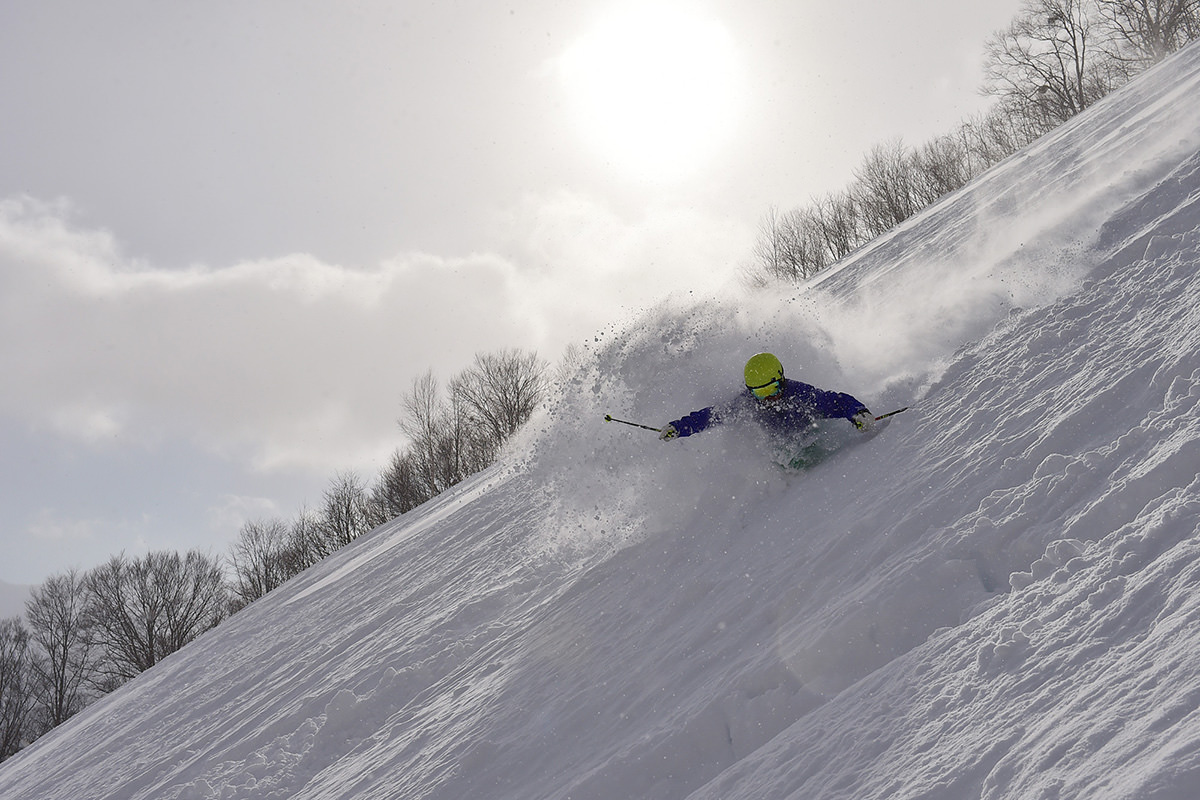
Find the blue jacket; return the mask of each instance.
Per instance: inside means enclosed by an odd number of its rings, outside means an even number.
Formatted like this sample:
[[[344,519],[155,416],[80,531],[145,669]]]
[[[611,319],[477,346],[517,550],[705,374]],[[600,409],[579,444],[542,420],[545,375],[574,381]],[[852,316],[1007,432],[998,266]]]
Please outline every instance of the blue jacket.
[[[822,390],[800,381],[784,379],[780,394],[766,402],[760,401],[748,390],[728,402],[698,410],[670,423],[681,437],[698,433],[713,425],[739,419],[753,419],[771,433],[778,435],[794,435],[810,429],[818,418],[844,418],[848,420],[856,414],[867,409],[860,401],[848,394]]]

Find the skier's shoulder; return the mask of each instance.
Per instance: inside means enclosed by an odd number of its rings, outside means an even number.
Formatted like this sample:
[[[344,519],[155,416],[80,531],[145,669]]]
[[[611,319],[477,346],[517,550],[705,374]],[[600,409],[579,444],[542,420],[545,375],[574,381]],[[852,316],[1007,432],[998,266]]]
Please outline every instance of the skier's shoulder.
[[[712,413],[716,419],[729,419],[740,415],[755,408],[756,403],[752,395],[745,390],[728,397],[712,406]]]
[[[794,402],[805,404],[826,416],[850,416],[854,413],[865,408],[863,404],[851,395],[843,392],[826,390],[804,382],[788,378],[784,388],[787,397]]]
[[[782,389],[784,398],[806,402],[812,402],[829,393],[811,384],[796,379],[788,378],[784,381]]]

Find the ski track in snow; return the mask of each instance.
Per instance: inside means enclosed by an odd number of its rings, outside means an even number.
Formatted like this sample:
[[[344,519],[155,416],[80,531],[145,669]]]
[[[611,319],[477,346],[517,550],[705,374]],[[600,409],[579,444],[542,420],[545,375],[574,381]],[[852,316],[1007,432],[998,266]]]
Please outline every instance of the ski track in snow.
[[[805,293],[665,303],[635,320],[600,333],[560,403],[531,422],[501,464],[350,545],[104,699],[0,767],[0,796],[12,800],[306,798],[835,798],[1192,800],[1200,789],[1200,333],[1200,50],[1195,45],[829,272]],[[768,443],[736,424],[663,445],[651,434],[601,422],[605,411],[658,424],[733,392],[746,353],[777,351],[793,375],[865,398],[877,413],[912,403],[914,408],[806,473],[788,474],[770,463]]]

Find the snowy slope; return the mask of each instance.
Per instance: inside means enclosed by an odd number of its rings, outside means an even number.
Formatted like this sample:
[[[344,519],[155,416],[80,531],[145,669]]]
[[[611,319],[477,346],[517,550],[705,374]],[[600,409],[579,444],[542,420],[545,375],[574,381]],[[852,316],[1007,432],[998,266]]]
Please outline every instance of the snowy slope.
[[[805,293],[670,301],[601,335],[559,405],[534,423],[504,463],[337,553],[0,766],[0,798],[806,798],[1124,798],[1182,800],[1200,795],[1200,295],[1200,48],[1193,47],[863,252]],[[803,475],[780,471],[755,431],[731,427],[663,445],[648,433],[601,422],[604,412],[657,424],[734,391],[745,355],[762,348],[781,355],[791,374],[860,396],[878,412],[913,402],[915,408]]]

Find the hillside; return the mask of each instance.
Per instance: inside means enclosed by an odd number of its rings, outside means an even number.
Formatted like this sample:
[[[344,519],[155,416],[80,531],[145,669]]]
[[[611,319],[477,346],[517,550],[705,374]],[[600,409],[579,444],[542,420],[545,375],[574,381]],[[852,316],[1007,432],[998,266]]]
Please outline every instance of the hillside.
[[[1200,310],[1200,49],[1194,45],[825,275],[808,290],[700,300],[676,298],[598,335],[578,373],[498,466],[354,543],[247,609],[0,766],[0,796],[11,800],[277,798],[657,798],[1192,799],[1200,792]],[[878,412],[912,404],[874,437],[855,440],[815,469],[794,475],[778,469],[756,431],[731,426],[663,445],[652,434],[602,422],[604,412],[657,424],[734,392],[745,356],[763,348],[779,354],[792,376],[856,394]]]

